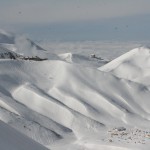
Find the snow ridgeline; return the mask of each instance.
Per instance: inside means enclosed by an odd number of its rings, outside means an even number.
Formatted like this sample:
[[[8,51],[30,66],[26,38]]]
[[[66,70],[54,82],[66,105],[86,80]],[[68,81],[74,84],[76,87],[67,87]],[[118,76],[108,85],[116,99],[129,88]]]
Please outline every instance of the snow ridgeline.
[[[149,85],[150,83],[150,48],[148,47],[141,47],[132,50],[125,54],[119,57],[107,64],[99,68],[99,70],[106,72],[110,72],[116,76],[120,78],[122,78],[136,82],[146,85]]]
[[[78,64],[87,67],[92,67],[96,68],[105,64],[109,62],[109,60],[99,57],[99,55],[95,55],[95,57],[91,57],[91,54],[88,52],[85,56],[85,52],[84,54],[79,52],[66,53],[62,53],[62,50],[59,54],[55,51],[55,52],[51,50],[46,50],[40,46],[35,43],[31,40],[24,36],[17,36],[15,35],[2,30],[0,30],[0,59],[18,59],[35,61],[52,60],[62,60],[69,63]],[[90,51],[93,52],[93,50]]]

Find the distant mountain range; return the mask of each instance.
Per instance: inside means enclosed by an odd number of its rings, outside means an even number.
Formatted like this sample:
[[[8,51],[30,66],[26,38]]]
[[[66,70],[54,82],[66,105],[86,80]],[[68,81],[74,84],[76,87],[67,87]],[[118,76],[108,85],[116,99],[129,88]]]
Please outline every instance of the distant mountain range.
[[[7,31],[0,30],[0,43],[3,44],[1,43],[6,44],[8,45],[9,44],[15,44],[15,41],[16,35],[15,35],[11,33],[5,32]],[[46,50],[44,49],[40,46],[38,45],[34,42],[28,38],[26,39],[31,45],[32,46],[34,47],[38,50]]]

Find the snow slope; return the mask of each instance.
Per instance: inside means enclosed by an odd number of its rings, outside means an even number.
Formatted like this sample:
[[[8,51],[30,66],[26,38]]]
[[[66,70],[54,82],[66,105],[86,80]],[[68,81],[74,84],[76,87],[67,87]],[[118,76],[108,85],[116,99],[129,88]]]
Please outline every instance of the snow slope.
[[[11,125],[21,132],[32,138],[38,142],[48,147],[60,141],[63,139],[67,141],[68,137],[72,139],[69,144],[77,140],[89,138],[89,134],[93,140],[94,139],[98,138],[101,142],[109,128],[113,126],[122,126],[133,127],[137,124],[139,128],[148,128],[150,124],[149,119],[150,119],[149,110],[150,105],[149,101],[150,93],[147,88],[140,84],[123,79],[118,78],[108,73],[105,73],[92,68],[87,68],[72,64],[69,64],[59,60],[49,60],[40,62],[13,60],[1,61],[0,62],[0,70],[4,70],[0,74],[0,95],[2,103],[1,104],[1,120]],[[82,145],[77,142],[76,146]]]
[[[146,85],[150,85],[150,48],[148,47],[141,47],[132,50],[109,63],[99,68],[99,70],[107,72],[110,72],[118,77],[122,78],[136,82]]]
[[[33,149],[38,150],[48,150],[45,148],[41,145],[32,140],[25,136],[21,134],[17,131],[1,121],[0,122],[0,149],[5,150],[33,150]]]
[[[0,45],[0,59],[17,59],[20,55],[4,47]]]

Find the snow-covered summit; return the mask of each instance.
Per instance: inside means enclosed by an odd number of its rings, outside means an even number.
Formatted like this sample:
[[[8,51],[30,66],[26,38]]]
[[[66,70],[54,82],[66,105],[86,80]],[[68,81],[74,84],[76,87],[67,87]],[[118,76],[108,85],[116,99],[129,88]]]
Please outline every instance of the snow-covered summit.
[[[40,46],[34,42],[30,39],[24,36],[18,36],[12,33],[8,32],[7,32],[4,30],[0,29],[0,42],[1,46],[2,44],[8,48],[7,46],[9,46],[10,49],[10,45],[12,45],[16,46],[17,44],[18,38],[19,40],[19,41],[22,45],[24,42],[28,43],[29,46],[30,44],[30,48],[34,48],[33,47],[37,50],[44,50],[45,52],[45,49],[44,49]]]
[[[119,57],[107,64],[99,68],[99,70],[107,72],[110,72],[118,77],[127,79],[133,81],[148,85],[150,84],[150,48],[145,46],[143,47],[136,48],[123,55]]]
[[[7,59],[5,58],[16,59],[18,55],[19,57],[21,54],[22,58],[28,57],[25,59],[32,59],[32,57],[36,58],[38,57],[42,59],[40,60],[51,59],[58,59],[58,58],[55,54],[47,52],[47,51],[40,46],[35,43],[31,40],[25,36],[18,36],[14,34],[7,32],[3,30],[0,30],[0,59]]]

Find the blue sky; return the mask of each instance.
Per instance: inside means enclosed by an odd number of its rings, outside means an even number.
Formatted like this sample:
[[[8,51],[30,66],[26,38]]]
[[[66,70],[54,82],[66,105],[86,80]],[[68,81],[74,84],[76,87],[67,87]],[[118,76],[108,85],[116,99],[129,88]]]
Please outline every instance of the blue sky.
[[[0,0],[0,28],[12,31],[19,33],[25,33],[36,40],[46,39],[53,40],[111,40],[149,40],[150,36],[148,33],[150,25],[150,0]]]

